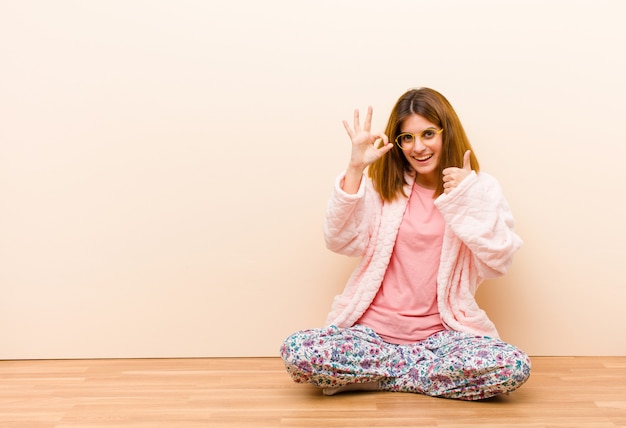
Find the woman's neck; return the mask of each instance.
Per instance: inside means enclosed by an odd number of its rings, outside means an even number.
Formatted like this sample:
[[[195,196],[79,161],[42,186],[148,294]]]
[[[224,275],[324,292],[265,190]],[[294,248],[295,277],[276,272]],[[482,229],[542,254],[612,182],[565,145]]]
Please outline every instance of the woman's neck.
[[[422,175],[416,173],[415,184],[423,188],[429,189],[432,190],[436,189],[436,182],[434,178],[428,176]]]

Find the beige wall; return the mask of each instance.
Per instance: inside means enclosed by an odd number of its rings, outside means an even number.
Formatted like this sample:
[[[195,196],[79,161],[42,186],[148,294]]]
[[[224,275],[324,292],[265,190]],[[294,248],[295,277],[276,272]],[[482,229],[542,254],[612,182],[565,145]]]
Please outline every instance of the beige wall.
[[[324,208],[333,180],[346,163],[350,145],[340,122],[356,107],[375,106],[375,127],[382,129],[392,103],[408,87],[429,86],[442,91],[458,110],[484,169],[499,177],[525,243],[507,277],[484,284],[478,297],[504,337],[534,355],[626,355],[626,295],[624,198],[626,177],[625,84],[626,3],[619,1],[315,1],[70,1],[2,0],[0,8],[0,358],[223,356],[276,356],[280,341],[293,330],[322,325],[333,295],[340,291],[355,261],[327,252],[320,235]]]

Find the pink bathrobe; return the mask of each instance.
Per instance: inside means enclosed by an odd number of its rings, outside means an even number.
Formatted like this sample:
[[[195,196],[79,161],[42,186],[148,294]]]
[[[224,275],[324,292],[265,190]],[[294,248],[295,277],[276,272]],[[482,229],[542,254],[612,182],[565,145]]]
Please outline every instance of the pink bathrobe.
[[[515,252],[522,244],[522,240],[514,231],[513,217],[497,181],[490,175],[473,172],[451,192],[440,196],[434,202],[446,222],[437,282],[438,306],[443,323],[448,329],[480,335],[499,337],[494,325],[483,310],[478,307],[474,295],[482,280],[502,275],[508,270]],[[336,296],[325,324],[345,327],[353,326],[373,301],[380,287],[389,262],[408,199],[404,197],[396,198],[392,203],[384,203],[372,186],[371,181],[364,176],[357,194],[347,194],[341,190],[344,173],[336,179],[334,190],[328,204],[324,232],[327,248],[343,255],[362,257],[341,294]],[[404,192],[410,196],[414,178],[407,174]]]

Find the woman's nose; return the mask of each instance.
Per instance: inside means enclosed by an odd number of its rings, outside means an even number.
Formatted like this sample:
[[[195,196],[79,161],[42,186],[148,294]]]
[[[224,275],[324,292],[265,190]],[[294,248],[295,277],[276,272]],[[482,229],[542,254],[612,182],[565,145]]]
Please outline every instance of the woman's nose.
[[[413,143],[412,151],[416,152],[420,152],[424,150],[426,147],[426,145],[422,142],[420,138],[415,138],[414,145]]]

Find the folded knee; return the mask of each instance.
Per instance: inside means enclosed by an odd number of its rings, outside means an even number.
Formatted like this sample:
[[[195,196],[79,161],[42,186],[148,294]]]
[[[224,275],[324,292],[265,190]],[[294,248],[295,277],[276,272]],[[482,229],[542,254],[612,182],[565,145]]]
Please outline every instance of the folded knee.
[[[530,376],[531,368],[532,364],[530,358],[526,354],[521,351],[518,351],[517,359],[516,357],[513,362],[509,367],[511,371],[511,377],[520,385],[526,382]]]

